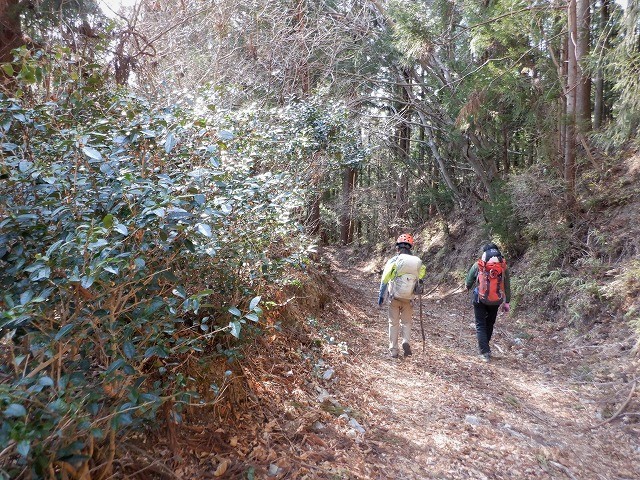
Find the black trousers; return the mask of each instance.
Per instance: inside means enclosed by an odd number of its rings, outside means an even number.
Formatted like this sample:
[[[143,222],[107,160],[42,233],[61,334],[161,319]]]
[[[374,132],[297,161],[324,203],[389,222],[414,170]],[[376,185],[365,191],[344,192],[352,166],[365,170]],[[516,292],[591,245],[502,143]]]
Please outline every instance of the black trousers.
[[[489,341],[491,340],[494,326],[500,305],[495,305],[493,306],[480,303],[473,303],[475,318],[476,332],[480,354],[490,353]]]

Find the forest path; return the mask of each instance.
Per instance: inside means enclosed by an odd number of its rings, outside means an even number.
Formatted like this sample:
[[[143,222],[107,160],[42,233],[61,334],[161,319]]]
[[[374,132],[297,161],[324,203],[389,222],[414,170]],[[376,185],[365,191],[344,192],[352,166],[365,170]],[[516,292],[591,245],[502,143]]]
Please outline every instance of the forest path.
[[[344,478],[399,479],[633,479],[640,478],[640,443],[637,436],[637,425],[620,424],[618,419],[595,428],[602,406],[590,388],[592,381],[584,381],[575,373],[582,371],[575,362],[576,349],[562,344],[552,325],[545,329],[516,330],[515,322],[500,312],[491,344],[495,356],[489,364],[478,359],[472,308],[464,291],[437,291],[422,299],[426,347],[423,352],[416,300],[412,338],[413,356],[393,360],[388,355],[386,307],[378,308],[376,304],[379,276],[363,266],[347,268],[336,251],[328,251],[333,275],[339,285],[333,319],[324,319],[338,343],[347,343],[349,354],[328,359],[336,365],[336,373],[326,387],[341,405],[347,405],[355,412],[351,415],[366,429],[355,441],[356,449],[347,457],[338,456],[338,464],[347,464]],[[620,389],[617,399],[620,405],[631,390]]]

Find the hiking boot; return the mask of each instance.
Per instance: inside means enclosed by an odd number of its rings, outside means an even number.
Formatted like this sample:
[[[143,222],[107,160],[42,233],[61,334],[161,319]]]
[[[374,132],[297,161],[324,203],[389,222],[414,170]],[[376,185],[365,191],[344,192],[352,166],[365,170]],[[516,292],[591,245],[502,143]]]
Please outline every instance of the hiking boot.
[[[398,352],[394,352],[390,354],[391,358],[396,359],[400,356],[399,355]]]
[[[409,344],[407,343],[403,343],[402,346],[404,353],[404,355],[405,357],[413,355]]]
[[[485,362],[489,362],[491,357],[490,354],[491,353],[483,353],[485,354],[481,354],[481,359]]]

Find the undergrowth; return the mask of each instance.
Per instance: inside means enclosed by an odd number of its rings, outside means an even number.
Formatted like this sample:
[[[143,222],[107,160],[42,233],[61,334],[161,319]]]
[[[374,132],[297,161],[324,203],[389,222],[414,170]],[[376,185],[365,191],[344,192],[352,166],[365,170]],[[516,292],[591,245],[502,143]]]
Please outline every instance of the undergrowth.
[[[301,124],[299,111],[277,112],[265,123],[242,112],[218,112],[213,104],[198,111],[176,105],[155,107],[123,90],[106,89],[100,69],[63,50],[54,55],[17,53],[13,71],[39,71],[38,75],[20,75],[21,88],[14,97],[0,96],[0,230],[0,329],[4,338],[0,346],[0,409],[4,413],[0,430],[0,478],[103,478],[120,475],[117,458],[126,452],[128,440],[148,432],[171,431],[188,416],[220,411],[228,396],[242,388],[236,376],[243,343],[277,326],[273,318],[280,313],[278,291],[300,282],[293,273],[305,268],[311,250],[295,216],[305,199],[296,170],[285,168],[306,154],[306,136],[291,126]],[[283,170],[274,169],[273,157],[282,162]],[[289,127],[273,129],[279,121]]]

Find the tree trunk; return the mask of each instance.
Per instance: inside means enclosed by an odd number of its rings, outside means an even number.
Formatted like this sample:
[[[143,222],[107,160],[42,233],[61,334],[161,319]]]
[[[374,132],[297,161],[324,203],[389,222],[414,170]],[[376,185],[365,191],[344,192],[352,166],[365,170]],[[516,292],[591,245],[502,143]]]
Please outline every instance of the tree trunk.
[[[604,74],[602,66],[601,64],[597,70],[595,82],[594,107],[594,129],[598,129],[603,125],[605,114],[604,91]],[[609,48],[609,35],[605,34],[609,20],[609,6],[610,0],[601,0],[601,5],[599,13],[600,32],[604,39],[603,44],[599,47],[600,52],[599,56],[602,58],[606,53]]]
[[[559,122],[557,160],[558,174],[564,176],[563,170],[564,154],[567,141],[567,93],[568,65],[568,35],[566,35],[563,40],[560,55],[560,66],[559,77],[563,83],[564,95],[561,95],[559,99],[559,113],[558,118]]]
[[[578,68],[576,54],[577,25],[576,6],[576,0],[569,0],[568,9],[568,38],[567,61],[566,118],[567,123],[564,150],[564,167],[565,199],[569,208],[573,209],[575,202],[576,151],[576,111],[578,75]]]
[[[432,123],[427,120],[424,110],[420,106],[418,101],[413,94],[408,85],[404,88],[406,88],[409,100],[412,102],[412,105],[418,105],[415,111],[418,115],[421,124],[424,128],[424,133],[426,136],[426,141],[436,162],[439,171],[442,178],[447,186],[453,194],[456,200],[460,201],[461,195],[449,173],[445,162],[440,153],[437,146]],[[414,75],[415,71],[411,74]]]
[[[591,122],[591,79],[585,71],[584,64],[590,51],[590,0],[576,0],[576,30],[575,50],[577,73],[576,84],[577,82],[576,101],[576,122],[579,133],[584,133],[590,131],[592,127]]]
[[[20,14],[24,7],[19,0],[0,0],[0,63],[7,63],[13,61],[12,50],[19,47],[23,44],[22,37]],[[0,74],[0,84],[7,86],[11,81],[3,71]]]
[[[472,144],[479,148],[482,148],[482,141],[472,132],[467,132],[467,133],[460,145],[460,150],[477,176],[484,188],[487,195],[491,195],[491,183],[494,177],[497,172],[496,163],[495,161],[483,162],[476,154],[472,148]]]
[[[343,173],[343,183],[341,208],[340,231],[340,238],[343,245],[347,245],[353,242],[354,229],[355,223],[353,217],[353,191],[355,187],[357,178],[357,169],[351,166],[345,166]]]
[[[441,176],[447,186],[457,200],[460,201],[461,195],[457,187],[453,181],[450,175],[445,162],[441,155],[435,142],[433,131],[427,127],[425,131],[427,135],[427,141],[437,165]]]
[[[434,195],[437,188],[437,181],[436,181],[438,170],[436,163],[437,162],[433,162],[430,171],[430,187]],[[429,208],[428,212],[430,217],[433,217],[437,212],[436,204],[437,202],[437,197],[436,197],[430,201]]]
[[[505,177],[509,175],[510,169],[510,163],[508,151],[509,147],[509,134],[506,123],[503,123],[502,128],[502,154],[503,172]]]
[[[408,180],[407,169],[410,163],[410,138],[411,130],[406,120],[403,120],[399,130],[399,154],[402,160],[403,165],[399,177],[397,187],[397,214],[399,218],[405,218],[408,211]]]
[[[311,202],[308,210],[308,214],[306,224],[310,234],[315,235],[319,234],[320,228],[320,207],[321,201],[319,193],[315,193]]]
[[[412,105],[410,92],[411,88],[411,74],[407,70],[403,70],[401,79],[402,85],[400,89],[401,100],[400,111],[400,122],[398,126],[398,153],[403,165],[403,169],[400,173],[397,188],[397,217],[405,219],[408,212],[408,179],[407,170],[411,164],[411,127]]]
[[[405,171],[402,171],[399,176],[396,190],[397,212],[397,217],[402,219],[406,219],[408,213],[409,207],[408,192],[409,186],[408,177]]]
[[[324,177],[319,166],[316,165],[324,152],[315,152],[309,160],[310,164],[315,166],[318,170],[313,174],[310,180],[310,186],[309,190],[311,195],[311,200],[308,204],[308,209],[306,215],[305,224],[310,234],[317,235],[320,231],[321,220],[320,207],[321,206],[323,193],[321,187]]]

